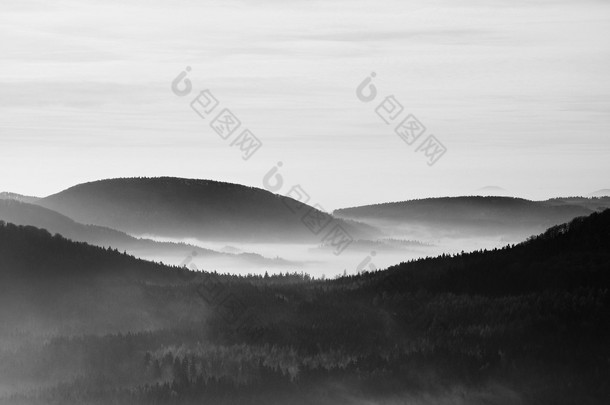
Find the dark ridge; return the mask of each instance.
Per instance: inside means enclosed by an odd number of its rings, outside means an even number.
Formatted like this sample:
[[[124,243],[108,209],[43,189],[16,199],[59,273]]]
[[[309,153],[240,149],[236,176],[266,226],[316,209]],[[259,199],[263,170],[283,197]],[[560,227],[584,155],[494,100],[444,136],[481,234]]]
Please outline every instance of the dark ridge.
[[[316,236],[301,222],[302,216],[310,210],[321,213],[312,207],[301,205],[294,200],[253,187],[207,180],[162,177],[158,178],[130,178],[103,180],[79,185],[40,200],[38,204],[63,214],[79,222],[105,226],[132,234],[152,234],[169,237],[194,237],[207,240],[258,241],[315,240]],[[370,234],[370,227],[339,221],[347,229],[356,237]]]

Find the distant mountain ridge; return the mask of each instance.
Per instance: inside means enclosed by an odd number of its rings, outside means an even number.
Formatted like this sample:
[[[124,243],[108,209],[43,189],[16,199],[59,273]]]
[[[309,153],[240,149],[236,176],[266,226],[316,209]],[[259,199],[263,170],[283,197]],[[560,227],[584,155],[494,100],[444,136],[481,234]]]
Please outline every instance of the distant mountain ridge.
[[[464,196],[455,197],[432,198],[386,203],[339,209],[332,212],[337,217],[359,221],[383,228],[418,227],[449,230],[455,232],[476,232],[490,234],[515,233],[525,238],[529,235],[538,233],[549,227],[610,207],[610,198],[588,199],[583,197],[561,198],[544,201],[533,201],[520,198],[495,196]]]
[[[10,192],[0,192],[0,200],[14,200],[28,203],[32,203],[38,200],[39,199],[38,197],[28,196]]]
[[[206,180],[161,177],[157,178],[127,178],[103,180],[78,185],[37,201],[38,205],[54,210],[79,222],[105,226],[135,235],[148,234],[171,237],[192,237],[204,240],[251,241],[312,241],[322,237],[312,233],[300,219],[310,210],[322,216],[317,209],[299,203],[293,199],[274,194],[262,189],[235,184]],[[367,237],[374,229],[348,221],[338,220],[340,224],[355,237]]]
[[[221,259],[223,263],[264,264],[268,266],[291,265],[288,261],[277,259],[268,259],[258,255],[249,253],[237,253],[219,252],[194,246],[193,245],[154,241],[146,239],[139,239],[122,232],[106,227],[94,225],[85,225],[77,222],[63,215],[42,206],[21,202],[17,200],[10,199],[8,200],[0,200],[0,220],[19,225],[32,226],[46,230],[54,234],[59,234],[66,238],[79,242],[83,242],[102,247],[111,247],[122,251],[126,251],[135,256],[149,259],[161,256],[173,256],[185,258],[194,252],[200,259],[212,258]]]
[[[552,217],[563,210],[581,211],[584,215],[591,209],[585,206],[590,199],[579,197],[558,198],[544,201],[534,201],[515,197],[493,196],[462,196],[458,197],[444,197],[419,199],[375,204],[337,209],[333,213],[342,217],[370,217],[400,219],[409,218],[416,219],[441,219],[446,220],[459,219],[465,219],[464,215],[474,219],[493,219],[488,215],[499,214],[516,214],[523,215],[522,219],[528,219],[535,215],[542,214],[546,217]],[[602,201],[602,205],[610,205],[610,198]],[[593,202],[598,202],[596,198]],[[441,218],[437,214],[442,214]]]
[[[602,189],[591,193],[587,196],[592,197],[605,197],[610,196],[610,189]]]

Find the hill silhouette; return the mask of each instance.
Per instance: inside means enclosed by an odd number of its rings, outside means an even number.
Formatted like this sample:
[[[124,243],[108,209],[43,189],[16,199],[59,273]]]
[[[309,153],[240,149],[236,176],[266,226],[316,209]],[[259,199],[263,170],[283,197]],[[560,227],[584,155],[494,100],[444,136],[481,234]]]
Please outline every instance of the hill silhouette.
[[[78,185],[51,196],[38,200],[37,204],[56,211],[82,223],[104,226],[137,235],[148,234],[179,238],[192,237],[204,240],[239,241],[317,241],[322,236],[314,235],[301,221],[302,216],[309,210],[321,215],[317,209],[301,205],[293,199],[273,194],[265,190],[236,184],[205,180],[163,177],[159,178],[129,178],[104,180]],[[374,230],[369,227],[344,221],[337,221],[355,237],[367,236]]]
[[[541,232],[549,227],[563,223],[579,216],[588,215],[598,210],[610,208],[610,199],[562,198],[545,201],[532,201],[520,198],[506,197],[467,196],[457,197],[432,198],[337,209],[332,213],[340,218],[362,221],[381,228],[392,234],[400,234],[402,230],[423,228],[427,232],[434,234],[442,233],[466,236],[491,235],[512,235],[517,239]]]

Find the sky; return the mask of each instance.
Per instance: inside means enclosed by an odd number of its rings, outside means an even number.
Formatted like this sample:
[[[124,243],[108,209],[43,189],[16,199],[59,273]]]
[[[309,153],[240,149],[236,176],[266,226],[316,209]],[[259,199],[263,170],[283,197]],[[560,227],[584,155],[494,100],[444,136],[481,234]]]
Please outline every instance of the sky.
[[[263,178],[279,162],[283,185],[277,192],[285,195],[293,185],[299,185],[324,209],[435,196],[471,195],[484,186],[500,186],[513,195],[532,199],[585,194],[610,186],[610,1],[402,0],[349,0],[303,1],[299,0],[57,1],[0,1],[0,190],[39,196],[52,194],[79,183],[112,177],[165,176],[211,179],[264,188]],[[226,141],[209,126],[215,115],[227,107],[242,124]],[[395,124],[411,114],[427,129],[411,146],[394,132]],[[190,103],[206,88],[220,103],[210,116],[202,118],[192,110]],[[247,127],[263,144],[247,161],[233,141]],[[375,111],[389,95],[404,107],[389,125]],[[432,134],[447,150],[432,166],[420,147]],[[366,102],[357,97],[357,87],[372,73],[376,99]],[[175,95],[171,83],[189,66],[190,94]]]

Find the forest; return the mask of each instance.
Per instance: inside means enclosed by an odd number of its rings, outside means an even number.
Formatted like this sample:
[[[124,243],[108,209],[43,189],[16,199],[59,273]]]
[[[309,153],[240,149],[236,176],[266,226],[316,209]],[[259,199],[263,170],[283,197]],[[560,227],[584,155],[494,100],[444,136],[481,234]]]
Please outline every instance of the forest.
[[[0,222],[0,404],[422,404],[435,403],[468,404],[606,404],[610,397],[610,209],[554,227],[522,243],[502,248],[413,260],[386,269],[324,280],[312,278],[303,273],[236,276],[169,266],[143,261],[118,251],[75,242],[36,228]]]

